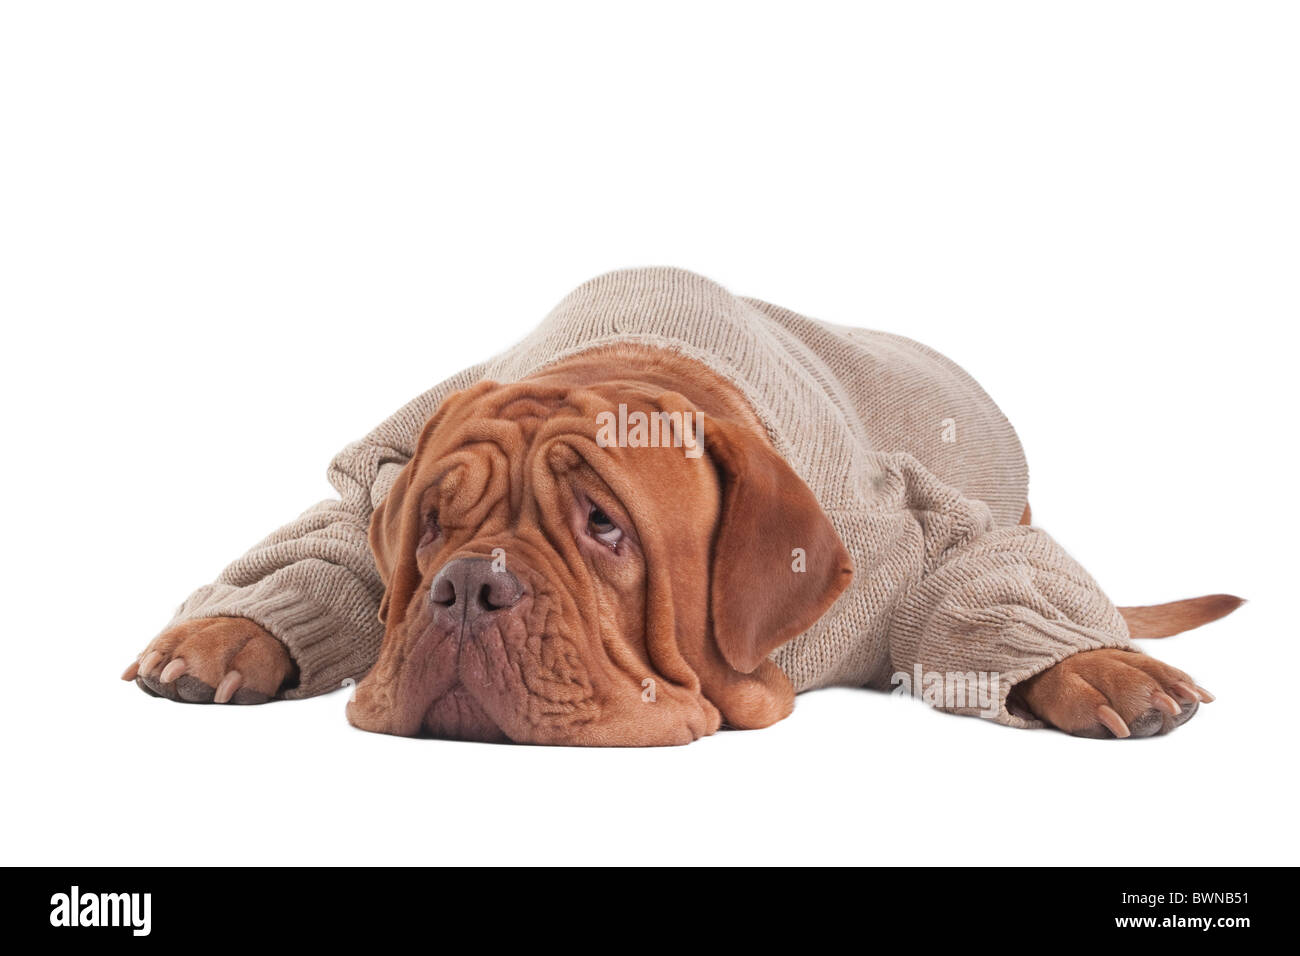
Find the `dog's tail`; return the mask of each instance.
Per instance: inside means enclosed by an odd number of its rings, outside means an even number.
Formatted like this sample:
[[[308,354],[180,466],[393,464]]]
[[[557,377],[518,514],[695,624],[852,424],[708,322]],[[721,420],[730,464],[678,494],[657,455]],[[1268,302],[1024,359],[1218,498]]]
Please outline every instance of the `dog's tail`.
[[[1244,603],[1244,599],[1229,594],[1216,594],[1181,600],[1158,605],[1118,608],[1133,638],[1163,638],[1194,628],[1226,616]]]

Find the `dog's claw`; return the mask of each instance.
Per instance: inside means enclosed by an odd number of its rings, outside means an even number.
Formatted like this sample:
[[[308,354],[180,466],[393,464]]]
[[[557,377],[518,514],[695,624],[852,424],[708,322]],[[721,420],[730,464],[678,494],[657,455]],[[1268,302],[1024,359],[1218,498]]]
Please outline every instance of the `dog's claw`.
[[[1102,724],[1117,738],[1126,738],[1130,736],[1130,731],[1127,725],[1117,712],[1108,705],[1102,705],[1098,708],[1097,715]]]
[[[1196,702],[1209,703],[1215,700],[1214,695],[1198,685],[1196,685],[1183,681],[1174,683],[1173,688],[1188,702]]]
[[[1161,691],[1157,691],[1152,696],[1154,706],[1159,710],[1171,717],[1177,716],[1181,714],[1182,710],[1177,701],[1171,696]]]
[[[224,676],[216,689],[214,696],[214,702],[220,704],[229,702],[242,683],[242,675],[237,671],[231,671]]]
[[[130,664],[126,670],[122,673],[121,678],[124,681],[134,681],[139,671],[140,662],[140,658],[138,658]]]
[[[186,664],[183,658],[178,658],[173,660],[164,667],[159,678],[162,683],[169,683],[173,681],[184,673],[186,669]]]
[[[155,666],[161,659],[162,655],[158,651],[153,651],[146,655],[139,666],[139,675],[143,677],[150,677]]]

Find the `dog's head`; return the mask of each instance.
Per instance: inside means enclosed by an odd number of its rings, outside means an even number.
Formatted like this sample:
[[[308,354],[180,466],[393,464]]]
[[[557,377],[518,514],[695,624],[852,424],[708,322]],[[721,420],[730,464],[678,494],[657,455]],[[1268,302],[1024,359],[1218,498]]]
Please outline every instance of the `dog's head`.
[[[387,626],[379,658],[347,709],[352,724],[369,731],[475,740],[582,745],[656,745],[688,743],[720,726],[761,727],[787,716],[793,705],[793,686],[767,655],[816,621],[846,586],[851,573],[849,555],[811,493],[753,423],[707,416],[681,393],[643,382],[610,380],[573,385],[551,376],[509,385],[483,383],[447,398],[424,429],[417,448],[370,524],[370,542],[386,588],[380,613]]]

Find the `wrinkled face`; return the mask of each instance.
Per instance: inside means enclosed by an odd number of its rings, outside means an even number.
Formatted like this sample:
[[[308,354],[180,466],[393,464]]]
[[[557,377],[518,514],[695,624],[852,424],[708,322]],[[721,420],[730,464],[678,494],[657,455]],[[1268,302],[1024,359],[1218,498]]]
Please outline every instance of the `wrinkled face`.
[[[371,540],[385,585],[385,637],[378,662],[360,685],[347,713],[354,724],[370,731],[471,740],[586,745],[679,745],[716,730],[725,717],[738,725],[763,725],[788,714],[792,696],[788,680],[752,646],[729,656],[714,631],[715,558],[730,476],[694,441],[710,447],[710,422],[679,395],[626,382],[577,388],[529,382],[505,386],[484,384],[449,398],[426,428],[415,456],[404,469],[372,524]],[[622,404],[626,419],[672,413],[657,444],[618,440],[616,420]],[[825,581],[812,584],[824,609]]]

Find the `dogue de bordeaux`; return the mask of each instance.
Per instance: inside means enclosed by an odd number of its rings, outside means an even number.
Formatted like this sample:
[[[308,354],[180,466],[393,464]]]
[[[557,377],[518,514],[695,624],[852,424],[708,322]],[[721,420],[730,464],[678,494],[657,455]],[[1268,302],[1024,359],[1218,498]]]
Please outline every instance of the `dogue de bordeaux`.
[[[1242,602],[1227,594],[1118,610],[1030,519],[1015,433],[970,378],[945,358],[909,340],[819,322],[727,291],[682,269],[616,272],[579,288],[509,360],[472,368],[407,408],[336,460],[330,476],[341,493],[266,540],[193,598],[122,675],[151,694],[182,702],[249,703],[321,693],[361,677],[346,711],[352,725],[387,734],[521,743],[634,746],[686,743],[720,729],[765,727],[791,714],[796,692],[833,683],[888,688],[927,671],[1005,680],[989,701],[934,700],[955,713],[984,712],[1014,726],[1049,726],[1080,736],[1119,738],[1167,734],[1213,698],[1187,674],[1136,649],[1129,638],[1164,637],[1224,616]],[[645,424],[664,425],[657,442]]]

